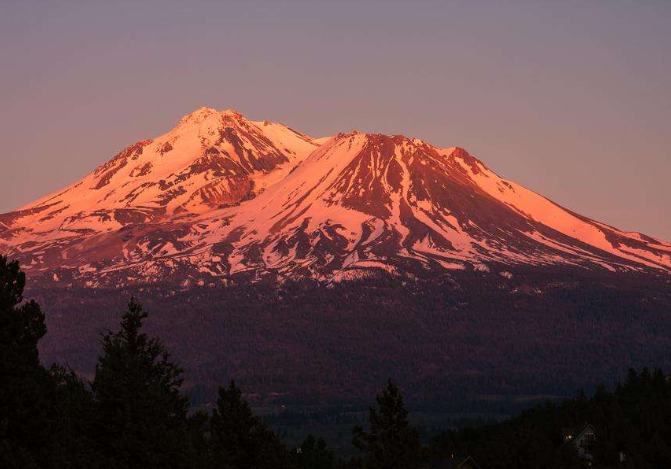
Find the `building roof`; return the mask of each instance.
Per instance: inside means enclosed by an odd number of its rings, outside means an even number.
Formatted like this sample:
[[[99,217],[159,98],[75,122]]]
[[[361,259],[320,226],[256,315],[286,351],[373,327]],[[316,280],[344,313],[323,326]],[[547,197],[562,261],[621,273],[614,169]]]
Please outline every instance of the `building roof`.
[[[562,432],[565,438],[570,435],[572,441],[578,440],[584,433],[588,431],[595,432],[595,428],[590,424],[586,424],[570,428],[562,428]]]

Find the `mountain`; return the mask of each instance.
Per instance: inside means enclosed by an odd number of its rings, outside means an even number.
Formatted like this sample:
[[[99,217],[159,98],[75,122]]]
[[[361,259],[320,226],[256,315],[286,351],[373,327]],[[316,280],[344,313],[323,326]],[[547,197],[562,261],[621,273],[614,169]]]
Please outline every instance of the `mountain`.
[[[329,282],[385,275],[413,277],[517,266],[565,266],[600,271],[632,271],[662,274],[671,272],[671,244],[639,233],[624,232],[572,212],[519,185],[500,177],[462,148],[438,148],[415,138],[351,132],[317,140],[278,123],[248,120],[236,111],[202,108],[182,118],[175,128],[162,136],[132,144],[77,183],[8,214],[0,215],[0,250],[20,260],[31,276],[45,276],[61,283],[94,286],[151,283],[212,284],[228,283],[234,278],[283,280],[305,278]]]
[[[249,120],[236,112],[202,108],[187,116],[165,135],[131,145],[80,181],[9,214],[0,215],[0,251],[20,260],[28,278],[28,294],[45,306],[49,332],[41,344],[42,361],[65,363],[86,377],[94,371],[101,329],[117,327],[117,313],[130,296],[138,296],[149,311],[148,331],[161,337],[188,371],[185,386],[194,400],[212,404],[218,385],[232,378],[251,391],[257,405],[282,404],[293,412],[303,406],[351,402],[355,396],[373,396],[390,376],[400,381],[409,398],[441,405],[461,399],[470,403],[454,405],[457,414],[476,407],[497,415],[504,401],[526,402],[621,376],[631,366],[671,366],[671,244],[637,233],[628,233],[578,215],[517,184],[502,178],[462,148],[438,148],[414,138],[352,132],[316,139],[276,123]]]

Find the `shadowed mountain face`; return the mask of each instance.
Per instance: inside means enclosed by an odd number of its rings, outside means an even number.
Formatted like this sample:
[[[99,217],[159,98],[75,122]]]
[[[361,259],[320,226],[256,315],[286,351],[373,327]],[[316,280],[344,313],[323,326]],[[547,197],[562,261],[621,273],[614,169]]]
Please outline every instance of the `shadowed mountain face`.
[[[215,403],[217,386],[233,378],[246,389],[255,405],[284,404],[293,412],[346,403],[368,404],[390,376],[400,383],[412,405],[450,406],[457,414],[479,410],[500,415],[512,407],[551,396],[569,396],[580,388],[591,389],[599,382],[609,383],[626,373],[629,367],[671,366],[671,282],[667,279],[634,272],[614,272],[560,267],[492,265],[490,272],[461,270],[451,275],[413,281],[389,276],[319,284],[306,279],[277,286],[274,282],[235,282],[231,285],[178,288],[155,285],[118,288],[40,288],[40,282],[30,281],[29,298],[35,296],[46,309],[49,332],[40,345],[43,362],[59,361],[90,377],[100,352],[99,331],[118,328],[119,314],[130,295],[137,296],[150,313],[147,330],[165,341],[177,361],[187,369],[186,389],[198,404]]]
[[[403,136],[351,133],[316,140],[277,123],[249,121],[236,112],[203,108],[185,117],[167,134],[131,145],[82,180],[17,211],[0,216],[0,250],[20,259],[28,273],[72,285],[109,286],[143,283],[226,284],[242,273],[248,279],[270,278],[280,280],[310,278],[326,282],[389,275],[417,278],[466,270],[488,270],[492,264],[547,266],[574,266],[593,270],[671,272],[671,244],[637,233],[626,233],[568,211],[528,189],[503,179],[461,148],[442,149]]]

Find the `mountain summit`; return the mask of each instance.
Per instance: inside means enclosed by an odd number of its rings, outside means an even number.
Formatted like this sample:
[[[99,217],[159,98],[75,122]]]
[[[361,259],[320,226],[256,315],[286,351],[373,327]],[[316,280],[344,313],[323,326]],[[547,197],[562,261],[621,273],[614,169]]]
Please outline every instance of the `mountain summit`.
[[[444,274],[467,269],[488,270],[494,266],[569,266],[573,268],[671,272],[671,244],[641,234],[624,232],[572,212],[519,185],[503,179],[462,148],[441,149],[414,138],[352,132],[317,140],[278,123],[248,120],[236,111],[202,108],[182,118],[177,126],[162,136],[132,144],[77,183],[11,213],[0,215],[0,250],[20,259],[31,275],[47,274],[62,282],[115,285],[147,282],[222,283],[242,274],[256,278],[269,276],[278,279],[310,277],[324,282],[369,276]]]

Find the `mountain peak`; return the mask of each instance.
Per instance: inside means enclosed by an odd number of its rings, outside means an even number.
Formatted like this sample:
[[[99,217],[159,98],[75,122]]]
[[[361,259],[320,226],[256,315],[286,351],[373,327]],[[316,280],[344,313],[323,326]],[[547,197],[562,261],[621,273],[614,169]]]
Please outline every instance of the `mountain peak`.
[[[242,114],[235,110],[230,108],[222,111],[221,112],[222,115],[228,117],[241,118],[245,117]]]
[[[234,109],[228,109],[220,111],[214,108],[206,107],[201,107],[184,116],[179,123],[180,125],[188,123],[199,124],[211,118],[216,118],[218,117],[239,120],[245,119],[243,115]]]
[[[79,182],[12,213],[0,216],[0,247],[37,272],[59,271],[59,278],[84,279],[99,282],[169,281],[178,270],[195,279],[218,281],[242,271],[288,278],[309,275],[322,280],[368,269],[416,274],[472,268],[486,270],[491,263],[542,265],[561,264],[611,270],[671,270],[671,244],[636,234],[626,233],[578,215],[511,181],[504,180],[461,147],[437,148],[421,140],[398,135],[352,131],[317,140],[277,123],[247,120],[236,110],[202,107],[183,117],[175,128],[165,134],[129,146]]]

